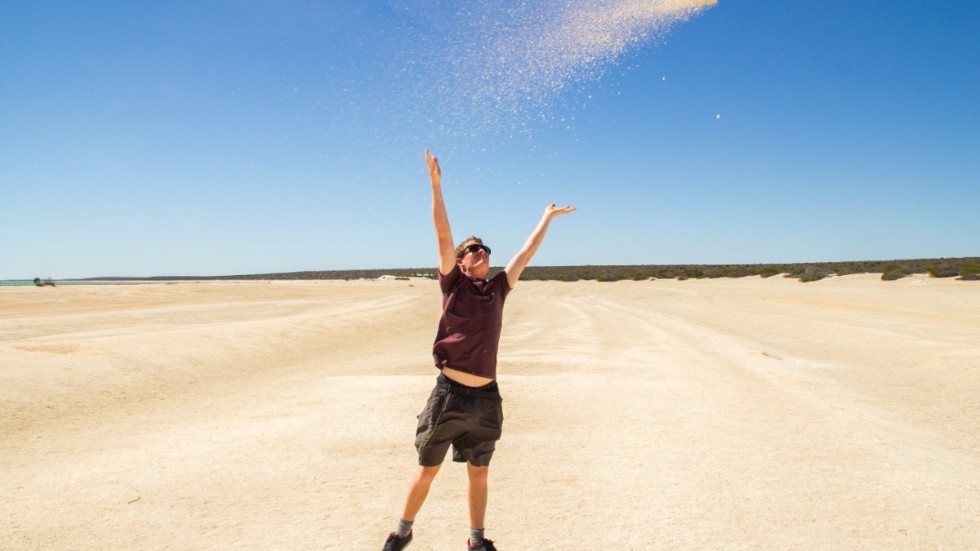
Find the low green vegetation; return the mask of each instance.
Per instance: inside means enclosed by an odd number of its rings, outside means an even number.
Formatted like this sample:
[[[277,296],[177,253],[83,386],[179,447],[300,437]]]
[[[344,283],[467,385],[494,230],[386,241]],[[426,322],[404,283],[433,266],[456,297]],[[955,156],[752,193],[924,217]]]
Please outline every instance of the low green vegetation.
[[[888,264],[883,269],[881,279],[884,281],[890,281],[899,279],[910,274],[908,268],[904,266],[896,264]]]
[[[528,280],[545,280],[570,282],[588,280],[601,282],[642,281],[653,279],[679,279],[734,278],[756,276],[767,278],[780,275],[804,282],[818,281],[827,277],[877,272],[885,282],[895,280],[914,274],[926,274],[938,278],[954,277],[959,280],[980,280],[980,257],[953,258],[927,259],[781,264],[703,265],[614,265],[592,266],[529,266],[524,272],[522,278]],[[143,278],[149,280],[231,280],[254,279],[269,280],[376,279],[382,276],[393,276],[398,279],[412,277],[435,277],[435,269],[408,268],[402,269],[318,271],[203,277],[188,276]],[[113,278],[97,278],[104,280]]]
[[[975,281],[980,280],[980,263],[975,262],[962,265],[958,273],[960,277],[957,279],[966,280],[971,280]]]
[[[804,269],[802,274],[798,275],[801,282],[811,282],[820,280],[834,274],[830,269],[822,266],[810,265]],[[790,276],[793,277],[797,277],[795,273]]]
[[[764,268],[760,270],[759,274],[762,278],[766,278],[774,276],[780,273],[779,269],[775,267],[770,266]]]

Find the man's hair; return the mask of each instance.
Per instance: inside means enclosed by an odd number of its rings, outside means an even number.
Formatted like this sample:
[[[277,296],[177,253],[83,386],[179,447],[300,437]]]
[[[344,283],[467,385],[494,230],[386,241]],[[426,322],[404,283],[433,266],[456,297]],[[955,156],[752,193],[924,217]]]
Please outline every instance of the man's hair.
[[[461,257],[464,251],[464,246],[469,243],[474,242],[482,245],[484,241],[480,238],[475,236],[470,236],[462,241],[455,250],[456,255],[457,259]]]

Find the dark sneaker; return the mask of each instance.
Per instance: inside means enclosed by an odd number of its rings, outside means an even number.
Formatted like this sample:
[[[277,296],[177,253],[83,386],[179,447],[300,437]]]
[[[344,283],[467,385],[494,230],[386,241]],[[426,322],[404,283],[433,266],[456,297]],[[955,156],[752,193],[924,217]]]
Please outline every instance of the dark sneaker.
[[[400,551],[408,546],[413,537],[413,533],[411,530],[408,535],[402,538],[392,532],[389,536],[384,545],[382,551]]]
[[[467,544],[469,551],[497,551],[492,540],[487,539],[483,539],[481,544],[476,546],[472,546],[469,540],[467,540]]]

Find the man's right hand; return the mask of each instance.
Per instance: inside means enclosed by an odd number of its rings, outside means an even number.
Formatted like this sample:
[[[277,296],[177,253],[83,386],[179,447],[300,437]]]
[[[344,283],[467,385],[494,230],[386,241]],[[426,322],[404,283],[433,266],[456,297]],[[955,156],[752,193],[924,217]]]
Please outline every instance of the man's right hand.
[[[429,150],[427,148],[425,152],[426,161],[429,171],[431,182],[433,186],[439,186],[441,183],[441,170],[439,165],[438,158],[431,155]]]

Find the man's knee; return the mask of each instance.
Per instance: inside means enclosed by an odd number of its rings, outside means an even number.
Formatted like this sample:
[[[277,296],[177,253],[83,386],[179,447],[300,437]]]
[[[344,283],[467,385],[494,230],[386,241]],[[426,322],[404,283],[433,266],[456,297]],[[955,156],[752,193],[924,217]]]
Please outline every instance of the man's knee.
[[[441,466],[437,465],[435,466],[420,466],[420,467],[416,476],[416,480],[423,483],[431,483],[438,473]]]
[[[467,463],[467,470],[470,480],[474,482],[485,482],[488,478],[488,470],[489,470],[487,466],[475,466],[471,464]]]

